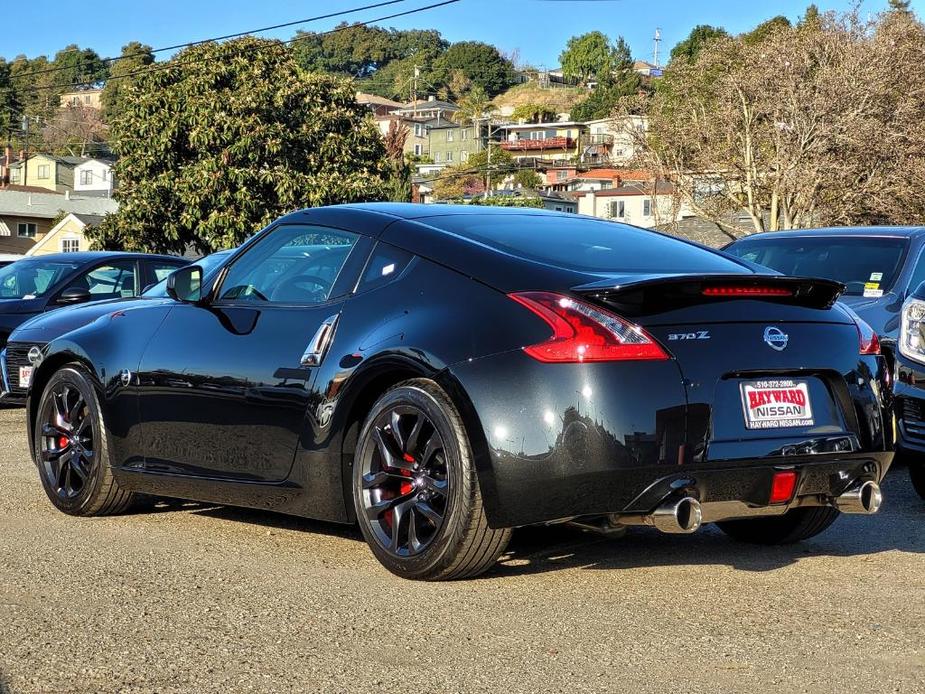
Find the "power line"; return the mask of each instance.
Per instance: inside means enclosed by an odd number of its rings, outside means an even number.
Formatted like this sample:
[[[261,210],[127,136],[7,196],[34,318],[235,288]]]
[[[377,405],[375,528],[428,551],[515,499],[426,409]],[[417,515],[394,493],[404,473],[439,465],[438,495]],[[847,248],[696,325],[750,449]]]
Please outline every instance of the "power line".
[[[149,51],[138,51],[124,55],[104,58],[99,59],[103,63],[114,63],[118,60],[181,49],[206,43],[220,41],[239,37],[322,20],[407,1],[408,0],[384,0],[384,1],[359,7],[260,28],[209,38],[153,49]],[[71,66],[54,66],[17,75],[15,79],[19,79],[71,69]],[[79,52],[87,49],[69,48],[58,52]]]
[[[443,0],[443,1],[404,11],[360,22],[305,36],[298,37],[270,45],[291,45],[315,36],[323,36],[360,26],[367,26],[371,24],[417,13],[460,2],[462,0]],[[138,75],[173,69],[207,61],[214,60],[210,57],[203,57],[196,59],[191,59],[177,63],[170,62],[158,63],[120,75],[109,78],[106,83],[122,79],[128,79]],[[86,81],[65,85],[47,85],[34,87],[28,92],[35,93],[42,91],[94,86],[95,81]],[[266,46],[259,45],[240,49],[238,53],[251,52],[265,48]]]

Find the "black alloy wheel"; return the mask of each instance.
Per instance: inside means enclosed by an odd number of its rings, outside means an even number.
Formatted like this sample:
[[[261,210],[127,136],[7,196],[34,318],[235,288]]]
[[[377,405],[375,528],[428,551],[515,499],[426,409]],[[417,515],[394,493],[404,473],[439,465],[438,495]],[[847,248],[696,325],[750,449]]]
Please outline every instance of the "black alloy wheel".
[[[113,475],[110,465],[109,447],[99,403],[99,395],[91,377],[79,365],[68,365],[53,374],[44,389],[36,411],[33,454],[45,492],[54,506],[65,513],[81,516],[105,515],[123,512],[128,509],[134,498],[133,493],[122,489]]]
[[[463,420],[447,393],[434,382],[427,379],[414,379],[399,384],[381,396],[373,406],[361,430],[354,463],[353,496],[359,525],[373,553],[386,568],[401,577],[424,580],[449,580],[475,576],[491,567],[506,547],[511,535],[510,529],[492,529],[488,524],[475,471],[474,458]]]
[[[377,540],[383,548],[400,557],[415,555],[427,549],[441,528],[447,509],[448,486],[446,452],[443,440],[433,423],[421,409],[411,405],[401,405],[381,413],[373,424],[372,434],[376,444],[373,455],[363,462],[362,491],[364,510]]]

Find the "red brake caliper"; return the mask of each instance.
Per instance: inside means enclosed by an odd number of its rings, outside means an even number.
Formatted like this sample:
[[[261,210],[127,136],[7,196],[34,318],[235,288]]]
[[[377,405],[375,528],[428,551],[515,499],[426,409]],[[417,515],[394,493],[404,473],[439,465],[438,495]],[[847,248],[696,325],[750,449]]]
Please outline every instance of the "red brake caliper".
[[[411,481],[402,481],[399,485],[399,491],[398,495],[402,496],[411,492],[413,488]],[[393,520],[393,509],[388,509],[383,515],[386,524],[391,528]],[[411,478],[413,474],[410,470],[401,469],[397,472],[403,477]],[[405,453],[402,457],[405,462],[414,463],[415,459],[409,454]]]

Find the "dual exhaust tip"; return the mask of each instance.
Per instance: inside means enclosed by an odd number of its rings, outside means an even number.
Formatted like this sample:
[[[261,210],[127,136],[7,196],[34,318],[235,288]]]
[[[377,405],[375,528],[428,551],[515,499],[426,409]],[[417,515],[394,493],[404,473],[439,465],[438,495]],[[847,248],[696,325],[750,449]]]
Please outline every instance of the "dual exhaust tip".
[[[672,499],[657,507],[651,514],[636,516],[619,516],[616,520],[623,525],[648,525],[668,534],[689,534],[698,530],[703,522],[703,511],[701,503],[695,497],[686,496]],[[876,482],[868,480],[859,484],[832,500],[832,505],[842,513],[870,515],[877,513],[882,505],[882,490]]]

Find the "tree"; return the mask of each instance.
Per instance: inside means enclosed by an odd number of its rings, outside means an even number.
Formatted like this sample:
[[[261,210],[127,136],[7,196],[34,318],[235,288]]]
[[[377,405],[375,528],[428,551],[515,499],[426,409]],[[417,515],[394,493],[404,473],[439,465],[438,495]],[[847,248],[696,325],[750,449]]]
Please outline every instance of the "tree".
[[[382,139],[366,109],[356,103],[353,83],[336,77],[307,73],[297,65],[290,51],[277,42],[247,37],[219,44],[207,43],[186,49],[156,71],[144,74],[128,87],[123,114],[112,126],[113,149],[120,158],[114,172],[120,183],[116,196],[121,206],[91,233],[98,246],[180,252],[193,244],[201,253],[234,246],[279,215],[302,207],[384,198],[387,163]]]
[[[526,103],[515,107],[510,117],[515,121],[522,121],[530,123],[549,122],[554,122],[557,118],[557,114],[554,109],[545,104],[531,103]]]
[[[478,125],[479,121],[489,116],[492,108],[490,100],[483,88],[479,85],[474,85],[470,91],[458,102],[459,110],[452,115],[452,119],[461,124],[471,124]]]
[[[641,76],[634,70],[629,48],[622,36],[618,38],[611,55],[612,63],[609,73],[600,77],[599,84],[595,87],[586,99],[578,103],[571,109],[570,116],[573,120],[592,120],[611,116],[622,98],[638,93],[643,88]]]
[[[80,49],[78,45],[72,43],[56,53],[51,65],[55,70],[54,79],[63,92],[74,87],[72,85],[95,84],[101,82],[108,76],[108,66],[93,49]]]
[[[514,174],[514,183],[523,188],[535,189],[541,186],[543,182],[542,179],[537,172],[531,169],[521,169]]]
[[[599,31],[594,31],[582,35],[570,38],[567,43],[565,50],[560,54],[560,63],[565,77],[577,79],[583,85],[593,79],[600,80],[609,76],[614,68],[615,58],[615,52],[606,35]]]
[[[763,22],[749,32],[743,34],[742,41],[747,45],[756,44],[764,42],[773,34],[777,32],[789,30],[792,26],[790,20],[784,16],[780,15]]]
[[[435,181],[434,190],[435,197],[440,200],[449,200],[458,199],[466,195],[478,194],[490,189],[493,183],[498,183],[518,169],[511,154],[491,143],[488,147],[470,155],[467,161],[445,169]]]
[[[125,107],[126,94],[130,82],[137,79],[137,72],[154,63],[154,55],[150,46],[134,41],[122,46],[120,58],[113,62],[110,68],[110,76],[103,89],[101,96],[103,112],[106,121],[111,122],[120,116]]]
[[[11,65],[0,57],[0,136],[5,136],[11,132],[17,125],[17,105],[16,98],[11,77]]]
[[[389,170],[386,193],[387,199],[394,202],[411,202],[412,193],[411,169],[404,156],[404,147],[410,131],[408,127],[399,120],[392,120],[384,137],[385,152],[389,162]]]
[[[99,109],[79,105],[60,108],[41,130],[43,145],[50,153],[74,156],[84,156],[102,151],[105,147],[107,129],[104,123]]]
[[[888,4],[890,11],[904,13],[910,13],[911,0],[888,0]]]
[[[728,33],[722,28],[709,25],[698,25],[693,28],[687,38],[678,43],[671,51],[670,56],[671,61],[684,59],[688,62],[694,62],[704,48],[713,40],[720,38],[728,37]]]
[[[888,13],[872,27],[854,15],[827,16],[815,26],[779,27],[760,42],[722,38],[705,47],[695,64],[674,60],[667,69],[655,96],[648,105],[649,132],[637,134],[646,164],[662,177],[671,178],[687,205],[697,213],[718,222],[733,238],[738,234],[728,222],[729,216],[746,213],[755,231],[824,224],[842,224],[925,219],[920,183],[925,181],[925,130],[918,115],[925,106],[925,98],[919,89],[919,67],[925,59],[925,28],[912,17]]]
[[[466,41],[453,44],[437,59],[435,68],[441,83],[449,79],[455,71],[459,71],[475,85],[480,86],[491,98],[512,84],[514,73],[513,65],[499,53],[495,47],[478,41]]]

